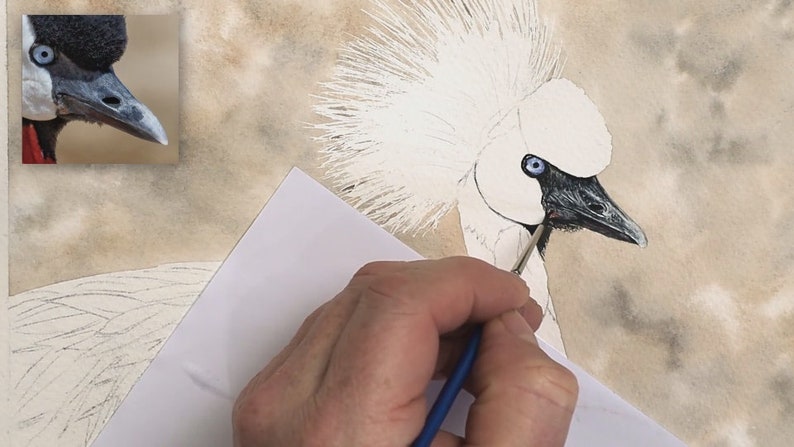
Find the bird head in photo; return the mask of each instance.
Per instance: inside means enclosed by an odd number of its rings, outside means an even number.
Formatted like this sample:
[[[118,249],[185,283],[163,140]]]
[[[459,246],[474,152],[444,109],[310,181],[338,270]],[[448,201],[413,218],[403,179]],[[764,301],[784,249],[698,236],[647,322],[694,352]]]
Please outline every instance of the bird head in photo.
[[[136,98],[115,74],[112,65],[122,57],[127,45],[126,23],[123,16],[105,15],[30,15],[22,17],[22,107],[23,129],[23,163],[55,163],[57,139],[59,133],[69,121],[75,120],[108,125],[134,136],[148,141],[167,145],[168,141],[164,128],[152,111]]]

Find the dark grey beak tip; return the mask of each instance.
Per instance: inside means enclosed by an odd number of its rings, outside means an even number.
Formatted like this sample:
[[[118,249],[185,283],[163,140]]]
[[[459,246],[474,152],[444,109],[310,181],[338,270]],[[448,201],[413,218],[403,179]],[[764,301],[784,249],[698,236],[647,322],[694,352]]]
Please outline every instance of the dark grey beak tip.
[[[623,240],[637,245],[642,248],[647,247],[648,243],[647,236],[640,226],[621,210],[617,206],[613,204],[614,208],[614,212],[610,219],[604,220],[609,222],[609,229],[612,233],[614,238]],[[599,231],[597,228],[595,231]]]
[[[591,217],[583,222],[583,226],[611,238],[635,244],[641,248],[647,247],[648,243],[647,237],[641,227],[629,217],[625,213],[615,206],[615,212],[607,219],[600,219]]]
[[[637,236],[634,242],[641,248],[646,248],[648,244],[647,236],[643,233],[645,232],[640,232]]]

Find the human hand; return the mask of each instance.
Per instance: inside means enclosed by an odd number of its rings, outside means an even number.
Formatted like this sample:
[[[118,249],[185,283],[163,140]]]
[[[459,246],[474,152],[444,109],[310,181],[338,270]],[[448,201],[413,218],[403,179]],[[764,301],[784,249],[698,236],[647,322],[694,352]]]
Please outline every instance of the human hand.
[[[469,411],[465,440],[443,431],[436,436],[433,447],[472,446],[563,446],[579,392],[575,376],[540,350],[534,335],[543,315],[540,308],[530,297],[525,283],[517,276],[471,258],[458,257],[432,261],[370,263],[358,271],[344,290],[309,316],[290,343],[246,386],[236,401],[233,413],[234,447],[289,446],[409,446],[423,426],[428,409],[424,393],[431,378],[450,372],[465,344],[467,335],[458,329],[467,323],[484,322],[483,338],[466,389],[476,397]]]

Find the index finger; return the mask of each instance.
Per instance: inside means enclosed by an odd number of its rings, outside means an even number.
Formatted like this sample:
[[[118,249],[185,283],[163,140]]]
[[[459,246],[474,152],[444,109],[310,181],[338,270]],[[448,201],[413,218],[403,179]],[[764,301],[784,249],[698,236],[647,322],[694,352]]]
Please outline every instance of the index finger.
[[[461,256],[434,260],[426,260],[401,263],[401,268],[393,264],[391,270],[384,272],[368,284],[358,308],[369,317],[392,319],[399,316],[418,316],[431,318],[439,335],[453,330],[468,322],[481,322],[489,320],[508,310],[522,307],[529,300],[529,290],[525,282],[517,275],[497,268],[479,259]],[[369,270],[366,265],[357,275],[367,274]]]
[[[387,421],[396,416],[401,420],[412,419],[414,431],[408,431],[406,443],[410,443],[424,420],[426,409],[424,391],[435,370],[440,335],[469,322],[487,321],[508,310],[520,307],[530,298],[527,286],[517,275],[498,269],[484,262],[471,258],[458,257],[434,261],[410,262],[371,277],[349,321],[335,346],[326,371],[324,391],[350,399],[352,395],[361,400],[350,406],[363,413],[362,417],[372,419],[373,410],[380,413]],[[399,411],[399,416],[387,413],[391,411]]]

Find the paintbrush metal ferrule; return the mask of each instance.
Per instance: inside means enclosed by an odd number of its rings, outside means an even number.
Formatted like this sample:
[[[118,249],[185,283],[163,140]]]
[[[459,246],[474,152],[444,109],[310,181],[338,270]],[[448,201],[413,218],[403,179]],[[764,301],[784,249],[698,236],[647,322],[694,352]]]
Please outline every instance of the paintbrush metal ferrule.
[[[534,248],[536,247],[545,229],[545,225],[542,223],[537,226],[528,244],[510,271],[515,274],[520,276],[526,266]]]

